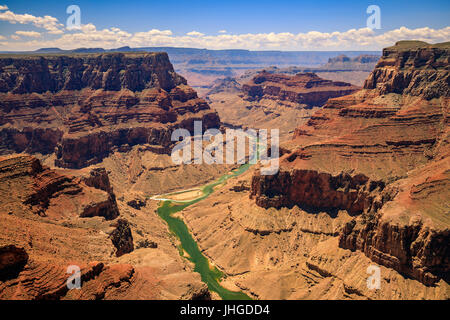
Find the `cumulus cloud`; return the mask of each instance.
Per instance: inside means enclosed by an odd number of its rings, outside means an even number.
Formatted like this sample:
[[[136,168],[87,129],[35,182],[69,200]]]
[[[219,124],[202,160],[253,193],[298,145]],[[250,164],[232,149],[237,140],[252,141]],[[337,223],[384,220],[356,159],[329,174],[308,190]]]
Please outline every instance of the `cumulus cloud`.
[[[79,47],[101,47],[109,49],[124,46],[137,47],[164,46],[191,47],[215,49],[221,49],[280,50],[379,50],[384,47],[390,46],[400,40],[420,40],[432,43],[448,41],[450,37],[450,26],[441,29],[423,28],[411,29],[404,27],[382,33],[366,28],[352,29],[342,32],[322,32],[314,31],[296,34],[291,32],[277,33],[259,33],[206,35],[195,31],[182,35],[175,35],[169,30],[162,30],[154,29],[143,32],[130,33],[115,27],[99,30],[92,24],[85,24],[75,32],[65,33],[55,40],[40,40],[24,42],[19,50],[35,49],[40,47],[53,46],[69,49]],[[13,44],[17,47],[17,43]]]
[[[8,6],[6,5],[0,5],[0,11],[7,10],[8,10]]]
[[[27,37],[32,37],[36,38],[41,36],[41,33],[34,31],[16,31],[15,34]]]
[[[114,27],[98,30],[93,23],[84,24],[75,30],[68,30],[55,18],[50,16],[38,17],[28,14],[16,14],[8,10],[7,6],[0,6],[3,10],[0,14],[0,20],[7,21],[14,24],[31,24],[47,31],[46,35],[33,31],[17,31],[12,39],[19,40],[18,35],[37,38],[8,43],[3,41],[1,45],[11,50],[33,50],[43,47],[59,47],[63,49],[71,49],[79,47],[102,47],[108,49],[124,46],[137,47],[166,46],[206,48],[211,49],[286,50],[379,50],[400,40],[420,40],[432,43],[450,41],[450,27],[445,27],[441,29],[433,29],[428,27],[412,29],[405,27],[383,32],[373,30],[368,28],[352,29],[345,31],[324,32],[314,31],[303,33],[284,32],[231,34],[224,30],[220,30],[216,35],[209,35],[196,31],[192,31],[182,35],[175,34],[170,30],[151,29],[151,30],[132,33]]]
[[[192,32],[188,32],[187,35],[190,36],[197,37],[201,37],[205,35],[205,34],[195,31],[190,31]]]
[[[45,29],[50,32],[59,32],[60,29],[64,27],[56,18],[48,15],[41,17],[36,16],[28,14],[17,14],[9,10],[8,11],[0,12],[0,20],[8,22],[14,24],[18,23],[21,24],[31,24],[37,27]]]

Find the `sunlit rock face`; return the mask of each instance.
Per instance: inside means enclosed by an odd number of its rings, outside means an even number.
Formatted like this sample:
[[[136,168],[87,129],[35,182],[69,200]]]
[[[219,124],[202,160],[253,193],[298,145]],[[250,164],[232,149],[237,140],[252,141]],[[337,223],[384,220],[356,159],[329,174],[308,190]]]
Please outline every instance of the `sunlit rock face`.
[[[300,73],[294,76],[270,73],[263,71],[257,75],[249,82],[243,85],[242,89],[246,95],[245,99],[249,101],[257,101],[263,98],[279,101],[286,101],[302,105],[306,108],[321,106],[330,98],[332,98],[350,94],[358,90],[359,88],[349,83],[337,81],[325,80],[313,73]]]
[[[194,120],[202,120],[204,128],[219,127],[219,117],[187,84],[185,79],[175,73],[166,53],[110,53],[106,54],[75,54],[71,55],[0,57],[0,154],[22,152],[47,154],[56,152],[56,166],[72,168],[80,168],[99,162],[114,149],[126,149],[138,144],[146,144],[159,146],[168,153],[171,142],[170,135],[174,128],[182,127],[191,130]]]
[[[274,176],[263,176],[257,172],[252,179],[251,197],[261,207],[291,207],[295,205],[313,211],[324,210],[328,212],[343,210],[356,217],[344,227],[340,234],[339,246],[346,249],[363,251],[372,261],[394,269],[429,286],[443,279],[448,282],[448,247],[450,222],[447,201],[450,195],[450,158],[448,114],[450,103],[450,43],[432,45],[414,41],[402,41],[392,47],[384,49],[383,54],[374,70],[366,81],[363,89],[353,94],[329,100],[307,123],[296,129],[292,141],[286,146],[291,150],[280,158],[280,172]]]

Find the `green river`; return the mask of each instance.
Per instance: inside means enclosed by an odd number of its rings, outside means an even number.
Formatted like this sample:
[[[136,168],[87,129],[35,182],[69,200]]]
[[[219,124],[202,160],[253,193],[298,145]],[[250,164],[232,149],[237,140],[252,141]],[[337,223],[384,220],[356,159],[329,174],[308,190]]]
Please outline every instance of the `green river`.
[[[202,196],[189,202],[182,203],[170,200],[165,200],[157,211],[158,215],[168,223],[170,231],[178,237],[181,243],[180,252],[183,256],[183,249],[189,256],[186,258],[193,262],[195,266],[194,271],[200,273],[202,281],[206,283],[210,291],[215,291],[223,300],[252,300],[249,296],[242,292],[234,292],[227,289],[220,285],[220,281],[224,275],[222,272],[215,267],[212,267],[207,259],[200,250],[196,242],[191,235],[184,221],[179,218],[173,217],[173,214],[180,211],[189,206],[206,198],[213,192],[215,187],[223,183],[230,178],[237,176],[245,172],[251,165],[247,163],[220,178],[216,181],[203,187],[201,190],[203,194]]]

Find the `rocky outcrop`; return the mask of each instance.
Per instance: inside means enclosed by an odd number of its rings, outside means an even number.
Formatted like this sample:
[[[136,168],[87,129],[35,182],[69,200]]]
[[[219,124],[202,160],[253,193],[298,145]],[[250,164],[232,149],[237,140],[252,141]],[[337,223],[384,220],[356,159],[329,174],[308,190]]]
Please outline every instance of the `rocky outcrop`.
[[[280,172],[274,176],[263,176],[257,173],[253,176],[251,197],[256,200],[256,204],[265,208],[297,205],[312,212],[345,210],[356,217],[344,227],[340,234],[339,244],[342,248],[361,251],[373,261],[420,281],[427,286],[434,285],[441,280],[448,281],[448,249],[449,225],[447,200],[449,196],[450,182],[447,175],[450,171],[448,138],[449,78],[450,43],[431,45],[419,42],[401,42],[383,51],[383,55],[362,90],[347,96],[331,99],[303,125],[297,128],[292,141],[284,146],[292,151],[280,157]]]
[[[93,168],[87,175],[83,175],[78,179],[89,187],[97,189],[102,190],[108,193],[108,199],[105,208],[103,208],[104,212],[107,212],[106,216],[98,212],[99,210],[95,210],[89,214],[86,213],[84,216],[104,216],[108,219],[113,219],[119,216],[119,211],[116,200],[116,196],[110,183],[108,174],[104,168]]]
[[[13,245],[6,246],[0,247],[0,281],[5,281],[10,278],[14,278],[21,272],[28,261],[28,255],[24,249],[17,247]]]
[[[35,213],[42,216],[49,216],[56,218],[63,216],[74,216],[85,217],[102,216],[108,219],[115,219],[119,214],[114,194],[109,184],[108,176],[103,175],[101,179],[89,178],[85,184],[77,178],[64,174],[41,165],[39,160],[31,156],[16,156],[0,160],[0,175],[2,179],[2,186],[0,190],[4,199],[0,200],[0,204],[4,205],[18,203],[29,208]],[[100,173],[106,174],[105,170],[94,170],[94,177]],[[106,188],[104,192],[101,187]]]
[[[129,223],[126,219],[119,219],[112,225],[116,228],[110,233],[111,240],[113,244],[117,249],[116,256],[119,257],[134,250],[133,238]]]
[[[185,82],[183,78],[175,73],[166,53],[144,54],[112,54],[72,55],[65,55],[43,56],[35,55],[24,58],[9,57],[0,59],[0,65],[2,72],[0,78],[0,92],[10,92],[14,94],[57,92],[64,90],[80,90],[84,88],[101,89],[108,91],[118,91],[122,89],[128,89],[132,91],[141,91],[152,86],[156,86],[166,90],[170,90]]]
[[[273,176],[269,175],[265,176],[253,176],[250,197],[255,199],[257,205],[264,208],[275,207],[275,208],[290,207],[297,205],[307,210],[318,211],[326,211],[332,214],[338,210],[346,210],[352,215],[360,214],[363,212],[377,211],[384,203],[390,199],[390,195],[383,192],[385,185],[384,181],[369,180],[369,178],[361,174],[353,176],[342,173],[336,176],[326,173],[309,170],[294,170],[288,171],[282,171]]]
[[[137,144],[145,144],[161,146],[168,152],[171,141],[171,130],[180,127],[193,131],[193,120],[202,120],[204,128],[219,127],[219,116],[186,84],[186,80],[175,73],[167,55],[163,53],[112,53],[108,54],[91,54],[0,58],[0,153],[22,152],[47,154],[56,152],[57,158],[55,164],[62,167],[75,168],[85,167],[100,161],[113,150],[125,150]]]
[[[257,101],[263,98],[275,100],[287,101],[303,105],[307,108],[318,106],[322,106],[328,99],[352,93],[358,90],[359,88],[348,83],[325,80],[312,73],[300,73],[294,76],[269,73],[264,71],[256,75],[249,83],[244,84],[242,88],[246,96],[245,99],[252,101]]]
[[[339,246],[346,249],[359,250],[365,253],[370,259],[376,263],[396,270],[405,275],[416,279],[428,286],[433,285],[441,279],[450,282],[449,273],[450,275],[450,254],[448,244],[450,240],[450,231],[448,228],[443,230],[437,230],[432,226],[424,225],[423,221],[416,221],[411,224],[397,224],[389,221],[385,221],[382,216],[376,216],[370,221],[361,220],[349,222],[343,229],[340,235],[340,239]]]
[[[407,179],[400,180],[395,184],[399,191],[393,200],[376,215],[363,214],[360,218],[346,224],[339,236],[339,246],[343,248],[361,251],[374,262],[392,268],[405,275],[417,279],[428,286],[435,285],[441,278],[450,283],[450,248],[448,244],[450,240],[449,213],[448,208],[445,204],[450,195],[450,158],[434,162],[413,172]]]
[[[363,88],[370,89],[375,89],[381,94],[394,93],[411,95],[412,96],[421,96],[428,100],[441,97],[450,97],[450,58],[448,52],[449,42],[433,46],[424,42],[416,41],[400,41],[395,46],[383,49],[383,54],[375,69],[368,78],[365,83]]]

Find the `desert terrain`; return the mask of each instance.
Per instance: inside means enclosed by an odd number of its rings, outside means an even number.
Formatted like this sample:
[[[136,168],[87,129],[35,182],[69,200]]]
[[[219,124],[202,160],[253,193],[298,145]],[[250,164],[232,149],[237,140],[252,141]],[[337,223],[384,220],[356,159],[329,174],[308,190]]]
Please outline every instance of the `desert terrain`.
[[[313,53],[269,53],[255,57],[253,67],[246,62],[256,53],[244,51],[189,51],[161,48],[150,53],[131,50],[60,52],[44,50],[30,54],[0,54],[0,299],[49,300],[136,299],[449,299],[450,175],[449,151],[450,43],[430,44],[418,41],[402,41],[383,50],[382,56],[358,52],[346,57],[341,52]],[[172,131],[183,128],[194,137],[194,122],[201,121],[203,129],[280,129],[280,170],[274,175],[261,175],[261,164],[174,164],[170,154],[177,142],[171,139]],[[70,290],[67,286],[69,266],[81,268],[82,290]],[[380,267],[381,288],[375,291],[367,286],[368,267]],[[270,67],[282,55],[286,59],[282,66]]]

